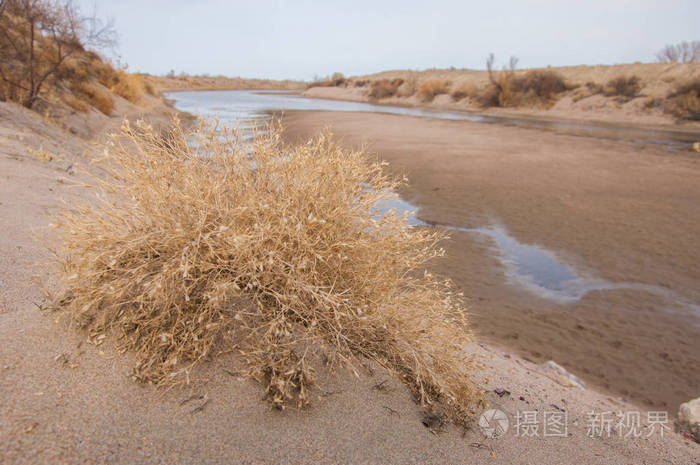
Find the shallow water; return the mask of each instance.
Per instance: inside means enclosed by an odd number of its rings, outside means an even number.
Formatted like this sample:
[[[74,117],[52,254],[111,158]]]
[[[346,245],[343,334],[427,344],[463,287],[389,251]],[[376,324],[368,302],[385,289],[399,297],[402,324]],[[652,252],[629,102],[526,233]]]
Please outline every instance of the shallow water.
[[[700,137],[697,133],[668,130],[651,130],[613,124],[565,121],[553,121],[530,118],[488,115],[464,112],[432,110],[409,107],[369,104],[371,103],[307,98],[290,91],[241,91],[191,91],[166,93],[167,97],[175,102],[175,106],[180,110],[209,117],[217,117],[222,121],[242,125],[242,129],[249,130],[257,123],[271,120],[275,114],[289,110],[338,111],[349,112],[369,112],[497,124],[511,126],[551,130],[573,135],[661,144],[690,151],[691,144]]]

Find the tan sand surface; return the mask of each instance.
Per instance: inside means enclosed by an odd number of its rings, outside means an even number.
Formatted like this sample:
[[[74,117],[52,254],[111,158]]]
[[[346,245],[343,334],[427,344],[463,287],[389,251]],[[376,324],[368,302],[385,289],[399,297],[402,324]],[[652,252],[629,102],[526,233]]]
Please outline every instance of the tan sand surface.
[[[131,357],[106,344],[96,347],[86,342],[86,336],[66,326],[67,322],[40,312],[34,304],[42,299],[41,288],[32,281],[33,274],[46,275],[49,252],[33,238],[36,233],[43,233],[56,212],[79,199],[89,199],[90,192],[70,186],[85,179],[78,168],[97,149],[93,145],[43,121],[41,117],[12,104],[0,103],[0,339],[0,464],[31,463],[445,463],[612,463],[694,463],[700,460],[700,447],[674,433],[629,439],[587,436],[586,411],[640,410],[639,406],[589,390],[565,388],[535,371],[535,365],[515,355],[507,355],[492,346],[476,345],[467,349],[483,355],[486,389],[505,388],[511,393],[500,397],[490,391],[486,399],[506,412],[513,423],[518,410],[546,412],[559,408],[568,411],[568,438],[518,437],[512,427],[504,438],[485,440],[478,428],[464,432],[448,425],[441,433],[425,427],[421,410],[399,382],[379,369],[361,370],[358,379],[345,371],[328,380],[321,374],[323,392],[319,391],[314,405],[308,410],[271,411],[263,399],[260,385],[222,370],[231,366],[223,358],[208,364],[198,373],[199,383],[190,388],[167,391],[137,384],[130,379]],[[53,160],[27,153],[27,149],[51,151]],[[121,122],[117,115],[105,122],[105,127],[113,127]],[[124,107],[124,113],[134,117],[138,111]]]
[[[700,363],[698,314],[677,300],[700,304],[700,248],[697,232],[700,222],[700,158],[690,151],[639,142],[621,142],[560,134],[546,130],[505,127],[498,125],[374,114],[297,112],[285,118],[289,139],[302,138],[328,127],[348,145],[365,145],[390,164],[389,169],[397,175],[407,175],[410,185],[403,195],[421,207],[419,217],[429,222],[460,227],[481,227],[501,223],[521,243],[542,245],[585,274],[617,283],[630,282],[663,287],[678,295],[669,300],[642,289],[621,289],[591,292],[576,302],[564,304],[535,296],[523,288],[509,284],[491,241],[467,232],[454,232],[446,246],[448,258],[436,264],[436,270],[451,277],[469,299],[476,329],[485,340],[510,347],[535,361],[555,360],[593,384],[650,406],[676,411],[679,404],[700,395]]]

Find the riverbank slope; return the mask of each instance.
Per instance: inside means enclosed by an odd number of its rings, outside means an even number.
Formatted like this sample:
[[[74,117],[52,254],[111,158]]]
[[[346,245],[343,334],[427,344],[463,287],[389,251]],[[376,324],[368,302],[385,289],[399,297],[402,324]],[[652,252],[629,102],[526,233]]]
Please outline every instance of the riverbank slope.
[[[616,65],[576,66],[514,71],[511,80],[525,77],[530,73],[547,73],[561,77],[564,87],[558,88],[545,77],[523,85],[533,87],[525,90],[521,99],[502,100],[502,106],[495,102],[484,104],[485,95],[492,91],[492,83],[486,70],[452,69],[435,69],[420,71],[396,70],[332,81],[314,83],[302,94],[309,97],[371,102],[422,107],[440,110],[454,110],[498,115],[525,116],[566,120],[592,121],[636,125],[651,125],[700,130],[697,82],[700,77],[700,63],[644,63]],[[669,95],[688,83],[694,83],[695,93],[682,98],[694,108],[694,117],[689,112],[681,119]],[[534,98],[534,92],[551,93],[551,98]],[[506,72],[495,70],[494,79],[506,79]],[[622,78],[622,85],[615,81]]]

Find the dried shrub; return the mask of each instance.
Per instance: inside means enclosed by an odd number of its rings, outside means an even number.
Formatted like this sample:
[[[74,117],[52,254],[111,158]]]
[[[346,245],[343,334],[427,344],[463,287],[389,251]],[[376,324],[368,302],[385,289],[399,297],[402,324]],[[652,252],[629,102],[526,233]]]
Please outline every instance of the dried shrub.
[[[568,86],[559,74],[550,70],[531,70],[521,77],[514,78],[513,87],[513,91],[524,94],[531,99],[547,103],[556,97],[557,95],[573,88],[572,86]]]
[[[700,77],[696,77],[679,85],[668,95],[664,106],[665,111],[679,118],[693,120],[697,121],[700,120]]]
[[[607,96],[613,96],[620,97],[624,99],[631,99],[639,95],[641,88],[641,79],[637,76],[632,75],[628,76],[619,76],[608,81],[604,88],[604,94]]]
[[[64,98],[65,103],[69,106],[75,110],[83,113],[87,112],[91,108],[89,104],[73,95],[69,95]]]
[[[465,310],[450,285],[423,271],[425,263],[443,252],[436,247],[443,234],[432,229],[411,227],[405,215],[377,213],[377,203],[392,195],[399,183],[386,176],[380,163],[371,161],[365,153],[341,149],[325,134],[300,146],[283,146],[276,127],[247,144],[237,134],[205,125],[186,135],[177,124],[163,137],[141,122],[134,128],[125,123],[120,137],[114,136],[98,164],[105,174],[97,182],[99,203],[66,211],[57,223],[63,247],[58,254],[63,287],[55,306],[70,313],[75,324],[87,330],[93,342],[117,335],[123,349],[135,351],[139,359],[133,375],[139,380],[164,385],[186,380],[193,365],[218,351],[238,351],[248,363],[249,375],[265,383],[268,401],[279,408],[293,400],[300,406],[307,404],[313,380],[307,349],[312,345],[329,347],[339,359],[351,363],[359,357],[371,358],[399,375],[422,403],[438,402],[455,421],[467,422],[481,396],[470,378],[472,363],[463,350],[469,339]]]
[[[418,78],[414,75],[410,75],[399,87],[397,90],[397,96],[405,98],[412,96],[418,91]]]
[[[308,84],[307,88],[318,87],[338,87],[347,85],[348,81],[342,73],[335,72],[330,78],[317,80],[309,84]]]
[[[427,80],[421,84],[418,90],[418,95],[422,100],[427,102],[433,100],[436,95],[445,94],[449,92],[450,82],[445,80],[437,79],[430,79],[432,80]]]
[[[96,86],[88,83],[83,83],[78,87],[78,92],[84,95],[92,105],[105,115],[110,116],[114,110],[115,104],[113,97],[107,92],[100,89]]]
[[[574,88],[574,86],[568,85],[560,75],[550,70],[532,70],[521,76],[517,76],[513,70],[505,70],[491,75],[491,81],[485,90],[477,95],[477,100],[483,107],[519,107],[523,106],[534,107],[549,107],[556,102],[560,94]]]
[[[381,99],[390,97],[396,95],[399,88],[404,82],[404,80],[400,78],[390,80],[388,79],[383,79],[372,82],[371,88],[369,93],[369,97],[373,99]]]
[[[459,101],[465,98],[476,96],[478,92],[477,87],[474,83],[466,82],[461,84],[458,88],[451,93],[451,96],[454,101]]]
[[[158,92],[154,86],[153,83],[147,80],[144,80],[144,88],[147,93],[152,96],[158,95]]]
[[[110,88],[111,91],[120,96],[133,103],[138,103],[144,95],[145,89],[143,77],[137,74],[131,74],[121,70],[118,73],[118,82]]]

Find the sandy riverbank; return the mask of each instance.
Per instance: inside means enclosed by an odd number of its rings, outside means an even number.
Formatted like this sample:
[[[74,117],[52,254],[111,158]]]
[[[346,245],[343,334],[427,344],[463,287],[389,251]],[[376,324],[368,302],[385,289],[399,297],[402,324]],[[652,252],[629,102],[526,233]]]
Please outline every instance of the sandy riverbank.
[[[464,432],[448,425],[443,432],[426,428],[421,408],[412,401],[406,387],[381,370],[361,371],[357,378],[343,371],[329,380],[321,371],[322,391],[316,392],[314,405],[306,411],[271,411],[262,398],[260,384],[226,373],[229,360],[215,359],[198,373],[199,382],[191,388],[166,392],[134,383],[129,377],[133,359],[106,344],[98,347],[85,343],[86,337],[67,326],[67,322],[39,312],[34,303],[42,300],[41,288],[32,281],[33,274],[45,274],[49,252],[35,240],[35,233],[44,233],[56,212],[90,197],[90,191],[72,186],[87,180],[79,168],[86,167],[91,156],[100,153],[104,131],[119,125],[123,116],[166,122],[170,111],[154,103],[149,111],[122,105],[111,118],[100,119],[90,131],[80,131],[81,119],[69,124],[83,139],[14,104],[0,103],[0,228],[4,233],[0,238],[0,374],[0,463],[474,463],[660,463],[693,463],[700,458],[699,446],[669,431],[663,436],[642,425],[642,437],[623,439],[605,434],[588,437],[586,412],[640,411],[641,406],[588,389],[565,388],[537,371],[536,364],[488,345],[475,345],[467,349],[482,356],[487,400],[510,415],[511,428],[504,438],[485,440],[478,428]],[[514,424],[518,411],[540,411],[539,424],[544,412],[567,411],[568,437],[544,437],[541,429],[533,439],[516,434]],[[438,145],[424,152],[442,151],[444,146]],[[471,272],[476,275],[488,269],[475,267]],[[497,388],[508,390],[500,396],[492,391]]]
[[[700,64],[696,63],[636,63],[632,64],[588,66],[584,65],[542,69],[538,71],[552,71],[561,76],[571,89],[559,95],[551,106],[538,107],[528,106],[500,108],[483,108],[474,97],[463,97],[458,100],[451,95],[460,88],[471,89],[472,94],[484,90],[489,84],[488,72],[484,70],[454,69],[436,69],[420,71],[404,70],[386,71],[369,75],[351,77],[340,86],[310,87],[302,95],[310,97],[423,107],[429,109],[475,112],[493,115],[545,118],[638,125],[650,125],[678,129],[700,130],[700,122],[679,120],[664,110],[662,102],[680,84],[698,78],[700,74]],[[622,76],[629,77],[636,76],[640,83],[640,92],[635,98],[622,98],[589,91],[588,83],[602,87],[611,80]],[[370,97],[372,84],[377,81],[398,79],[405,83],[393,95],[378,99]],[[422,83],[436,80],[447,83],[447,92],[427,101],[416,92]],[[531,70],[524,69],[515,71],[515,76],[522,76]]]

